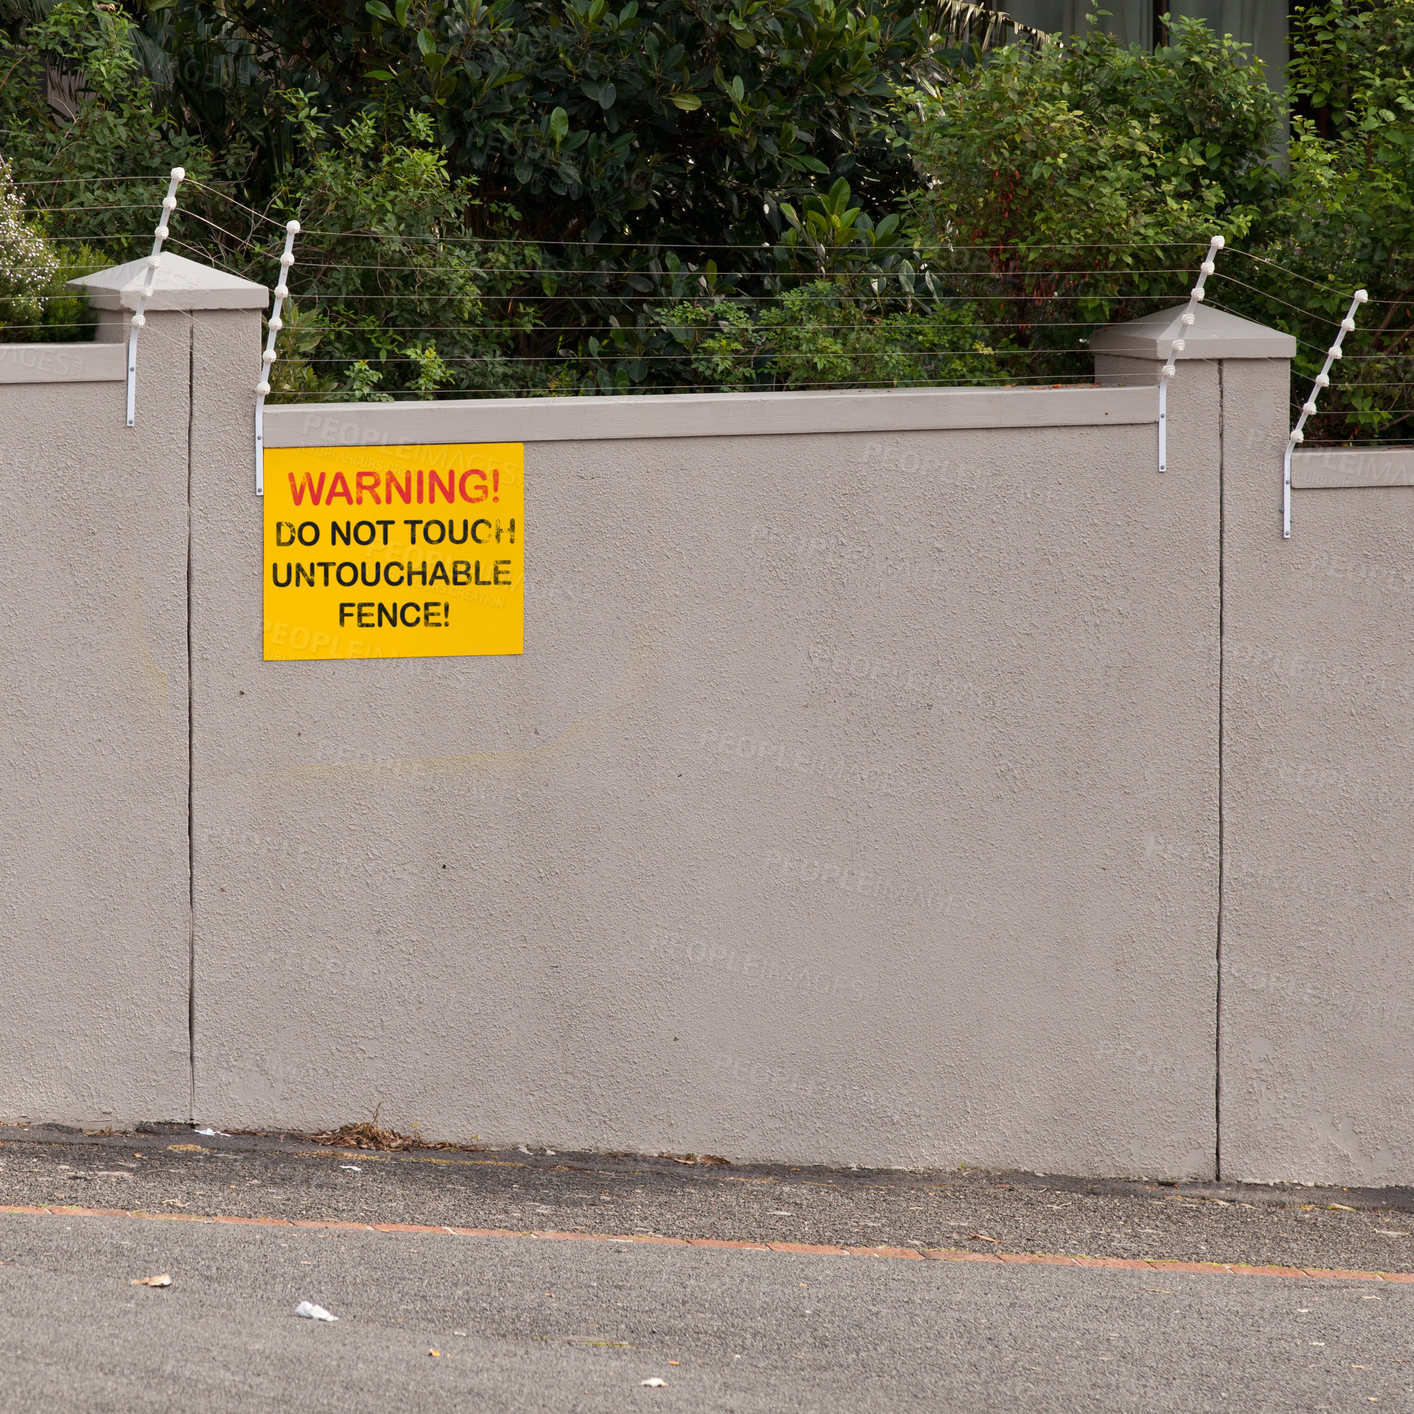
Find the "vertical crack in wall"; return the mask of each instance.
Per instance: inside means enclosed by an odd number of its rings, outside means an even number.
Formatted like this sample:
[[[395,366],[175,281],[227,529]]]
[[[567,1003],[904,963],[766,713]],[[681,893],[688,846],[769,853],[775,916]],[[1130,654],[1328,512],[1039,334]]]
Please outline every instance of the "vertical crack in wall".
[[[1222,956],[1223,890],[1225,867],[1224,840],[1224,750],[1223,721],[1225,650],[1224,631],[1225,585],[1225,410],[1224,365],[1221,359],[1218,363],[1218,419],[1219,441],[1218,524],[1218,632],[1217,735],[1217,910],[1215,935],[1214,1120],[1215,1150],[1214,1170],[1216,1179],[1222,1179]]]
[[[192,601],[192,468],[194,407],[196,394],[195,373],[195,317],[189,314],[189,370],[186,511],[186,575],[185,592],[187,659],[187,757],[188,929],[188,950],[187,1007],[189,1062],[189,1117],[195,1122],[195,905],[194,882],[194,818],[193,789],[194,779]]]

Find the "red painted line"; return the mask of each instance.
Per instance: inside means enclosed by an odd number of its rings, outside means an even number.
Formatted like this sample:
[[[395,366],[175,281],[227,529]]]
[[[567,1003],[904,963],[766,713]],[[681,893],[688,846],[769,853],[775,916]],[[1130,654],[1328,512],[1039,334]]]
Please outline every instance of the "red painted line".
[[[126,1216],[133,1217],[140,1217],[147,1220],[171,1222],[196,1222],[217,1223],[224,1220],[220,1217],[204,1217],[197,1215],[174,1212],[149,1212],[141,1210],[127,1212]],[[96,1215],[88,1211],[83,1211],[82,1216],[91,1216]]]
[[[1258,1276],[1414,1284],[1414,1273],[1391,1273],[1354,1269],[1327,1269],[1232,1263],[1208,1263],[1054,1254],[973,1251],[958,1249],[915,1249],[889,1246],[847,1247],[819,1244],[671,1237],[653,1234],[607,1234],[546,1230],[520,1230],[395,1223],[372,1224],[344,1221],[156,1212],[71,1206],[0,1205],[0,1216],[119,1218],[153,1221],[391,1234],[427,1234],[490,1239],[565,1240],[780,1253],[808,1256],[855,1256],[889,1260],[1040,1265],[1071,1268],[1171,1272],[1215,1276]]]
[[[890,1259],[923,1260],[923,1253],[914,1249],[884,1246],[875,1247],[847,1247],[843,1250],[849,1255]]]

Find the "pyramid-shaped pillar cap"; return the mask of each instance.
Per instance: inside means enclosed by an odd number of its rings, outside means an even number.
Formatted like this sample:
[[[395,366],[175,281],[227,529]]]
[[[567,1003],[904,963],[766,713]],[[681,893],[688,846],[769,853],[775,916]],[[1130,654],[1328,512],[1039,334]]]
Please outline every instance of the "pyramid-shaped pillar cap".
[[[161,253],[147,309],[174,311],[264,309],[269,301],[267,287],[170,252]],[[91,306],[99,309],[136,311],[149,271],[147,259],[142,258],[68,282],[87,292]]]
[[[1180,318],[1188,307],[1185,303],[1124,324],[1108,326],[1091,337],[1090,344],[1093,353],[1166,362],[1174,340],[1183,336],[1185,347],[1178,355],[1179,360],[1260,359],[1292,359],[1297,349],[1294,336],[1203,304],[1197,306],[1194,324],[1184,333]]]

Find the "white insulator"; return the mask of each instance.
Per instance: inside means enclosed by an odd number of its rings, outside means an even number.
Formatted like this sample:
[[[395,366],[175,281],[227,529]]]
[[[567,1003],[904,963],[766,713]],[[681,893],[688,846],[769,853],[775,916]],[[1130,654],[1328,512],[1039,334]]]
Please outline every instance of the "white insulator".
[[[1181,317],[1180,323],[1186,327],[1191,327],[1195,322],[1196,316],[1190,312],[1185,311]]]
[[[293,254],[282,254],[280,260],[280,264],[285,271],[295,263]]]
[[[1205,297],[1205,289],[1200,285],[1195,287],[1192,293],[1192,298],[1195,303],[1201,303]]]
[[[1330,379],[1328,374],[1322,372],[1317,375],[1315,382],[1316,386],[1320,388],[1327,388],[1330,384]]]
[[[1304,433],[1299,429],[1295,429],[1290,435],[1290,440],[1293,444],[1303,442],[1304,440]]]
[[[160,266],[160,255],[153,254],[147,258],[147,267],[154,270]]]
[[[141,290],[141,298],[145,301],[151,299],[154,293],[154,288],[150,283]]]
[[[262,353],[262,362],[267,366],[276,361],[276,353],[272,350],[267,350]]]
[[[1215,272],[1215,264],[1211,259],[1203,262],[1200,268],[1203,276],[1212,276]]]
[[[268,396],[271,391],[271,384],[267,381],[263,381],[256,386],[255,391],[260,397]]]
[[[1340,329],[1345,333],[1353,332],[1355,326],[1353,319],[1348,317],[1341,321]]]
[[[186,172],[184,167],[178,166],[171,169],[170,176],[180,182],[186,178]]]
[[[133,327],[138,328],[145,327],[145,316],[140,313],[135,313],[132,318],[131,323]]]
[[[1171,345],[1172,353],[1176,355],[1183,352],[1186,347],[1186,340],[1179,338],[1173,341]]]
[[[1342,358],[1343,354],[1338,342],[1332,346],[1328,351],[1328,358],[1334,361]]]
[[[301,229],[299,221],[292,219],[286,223],[286,232],[292,234],[298,234]]]
[[[177,204],[176,200],[174,196],[168,196],[163,199],[162,206],[164,211],[169,213],[175,209]]]
[[[1311,400],[1302,405],[1302,413],[1308,417],[1315,414],[1317,410],[1315,400]]]
[[[282,301],[289,296],[289,288],[283,283],[276,287],[274,293],[277,299]]]
[[[268,327],[270,331],[278,332],[283,329],[284,325],[282,320],[278,317],[272,317],[268,322]]]
[[[1368,301],[1369,297],[1368,291],[1362,288],[1355,292],[1353,297],[1356,303],[1362,304]]]
[[[1160,371],[1160,376],[1165,379],[1172,379],[1176,373],[1175,367],[1171,364],[1166,364]]]
[[[169,235],[169,230],[168,226],[164,224],[156,228],[154,232],[155,237],[161,241],[165,241]]]
[[[1219,251],[1225,248],[1225,236],[1218,235],[1213,237],[1210,243],[1212,249]]]

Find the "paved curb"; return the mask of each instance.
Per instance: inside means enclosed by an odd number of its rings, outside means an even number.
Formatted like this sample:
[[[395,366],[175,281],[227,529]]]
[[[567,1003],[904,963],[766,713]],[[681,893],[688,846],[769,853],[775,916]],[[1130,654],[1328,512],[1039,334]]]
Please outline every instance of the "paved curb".
[[[615,1235],[549,1230],[519,1230],[397,1223],[371,1224],[347,1221],[187,1214],[82,1207],[0,1205],[0,1215],[96,1218],[122,1218],[165,1222],[307,1229],[328,1231],[442,1235],[472,1238],[604,1242],[625,1244],[774,1252],[811,1256],[858,1257],[893,1260],[1042,1265],[1078,1269],[1132,1270],[1217,1276],[1254,1276],[1327,1279],[1414,1284],[1414,1273],[1389,1273],[1376,1271],[1101,1257],[1036,1253],[984,1252],[944,1248],[856,1247],[793,1243],[670,1237],[650,1234]]]

